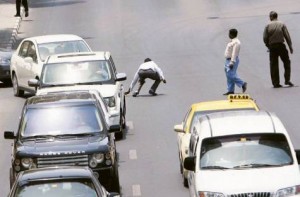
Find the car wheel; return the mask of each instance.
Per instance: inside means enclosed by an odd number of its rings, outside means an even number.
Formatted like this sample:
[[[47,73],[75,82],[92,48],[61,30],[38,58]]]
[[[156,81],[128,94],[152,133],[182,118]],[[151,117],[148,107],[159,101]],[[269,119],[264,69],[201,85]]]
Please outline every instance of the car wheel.
[[[119,178],[118,167],[117,156],[115,153],[115,161],[114,170],[115,174],[113,180],[112,185],[111,187],[113,192],[121,193],[120,192],[120,187]]]
[[[183,176],[183,182],[184,186],[188,188],[189,186],[188,187],[188,182],[187,178],[184,177],[184,174]]]
[[[126,105],[125,96],[124,98],[124,103],[122,113],[122,128],[125,129],[126,129]]]
[[[5,79],[1,81],[7,86],[11,86],[12,84],[12,83],[11,79]]]
[[[18,80],[16,75],[14,74],[12,78],[13,89],[14,95],[15,96],[23,96],[24,94],[24,90],[20,90],[18,84]]]
[[[12,168],[10,168],[9,173],[10,184],[10,188],[12,188],[15,181],[15,178],[14,173]]]

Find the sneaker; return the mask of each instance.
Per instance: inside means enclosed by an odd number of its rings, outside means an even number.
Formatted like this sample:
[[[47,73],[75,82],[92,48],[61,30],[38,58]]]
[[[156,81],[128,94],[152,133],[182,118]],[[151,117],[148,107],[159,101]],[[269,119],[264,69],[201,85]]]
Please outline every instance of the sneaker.
[[[281,88],[283,86],[279,84],[278,85],[274,85],[274,88]]]
[[[290,82],[285,82],[285,85],[291,86],[291,87],[295,85],[289,81]]]
[[[222,95],[227,95],[234,94],[234,92],[227,92]]]
[[[15,17],[21,17],[20,14],[16,14],[16,15],[13,16]]]
[[[140,92],[135,91],[132,96],[135,97],[137,97],[139,93]]]
[[[28,17],[29,15],[29,13],[27,12],[25,12],[25,17]]]
[[[156,93],[151,89],[149,91],[149,95],[150,94],[154,96],[156,96],[158,94]]]
[[[243,82],[245,83],[243,84],[242,88],[243,94],[247,89],[247,82]]]

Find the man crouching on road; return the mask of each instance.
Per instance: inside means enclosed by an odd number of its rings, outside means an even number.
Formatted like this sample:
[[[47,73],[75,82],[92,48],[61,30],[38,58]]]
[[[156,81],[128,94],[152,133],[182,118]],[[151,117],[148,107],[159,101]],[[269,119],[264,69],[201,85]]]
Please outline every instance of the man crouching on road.
[[[129,90],[125,92],[125,95],[129,94],[133,89],[138,80],[139,82],[139,86],[137,90],[133,93],[133,97],[139,96],[138,95],[139,93],[147,78],[151,79],[155,81],[151,87],[148,93],[154,96],[156,96],[157,95],[156,90],[162,80],[165,84],[166,82],[166,81],[162,71],[155,62],[150,59],[151,58],[146,58],[144,61],[144,63],[140,65],[136,73],[135,74],[133,79],[130,85]]]

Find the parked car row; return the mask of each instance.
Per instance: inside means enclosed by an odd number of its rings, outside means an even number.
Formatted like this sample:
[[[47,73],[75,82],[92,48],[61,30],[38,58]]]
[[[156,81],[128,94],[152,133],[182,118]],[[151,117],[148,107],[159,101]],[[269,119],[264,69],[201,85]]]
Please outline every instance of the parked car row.
[[[11,58],[10,72],[15,96],[23,96],[25,91],[33,94],[24,104],[17,131],[4,131],[4,139],[13,139],[11,166],[9,172],[11,192],[10,196],[32,196],[32,192],[42,192],[46,196],[118,196],[120,192],[117,151],[115,138],[122,139],[126,125],[126,104],[121,81],[126,80],[126,73],[118,73],[110,53],[106,51],[94,53],[83,39],[75,35],[47,35],[24,39]]]
[[[229,95],[227,101],[212,101],[197,103],[192,105],[182,124],[174,126],[174,130],[178,133],[178,143],[180,163],[180,170],[183,175],[184,185],[189,187],[190,196],[193,197],[199,196],[204,197],[231,197],[236,196],[255,197],[259,197],[263,196],[268,197],[275,196],[277,197],[300,196],[300,170],[299,172],[300,150],[295,150],[288,133],[284,126],[277,116],[273,113],[259,109],[255,102],[247,95],[240,94],[238,95]]]

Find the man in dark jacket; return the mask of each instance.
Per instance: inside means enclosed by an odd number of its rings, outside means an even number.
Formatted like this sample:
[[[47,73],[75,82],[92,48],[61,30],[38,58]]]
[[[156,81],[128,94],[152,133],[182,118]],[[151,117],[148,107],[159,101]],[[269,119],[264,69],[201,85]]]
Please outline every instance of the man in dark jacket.
[[[279,88],[283,86],[280,83],[278,59],[279,56],[283,62],[285,71],[284,73],[285,81],[285,85],[293,86],[290,80],[291,68],[291,64],[288,51],[284,42],[286,42],[292,55],[293,51],[292,42],[287,28],[285,24],[277,19],[279,15],[275,11],[271,11],[269,15],[270,19],[270,23],[265,27],[263,35],[263,39],[265,44],[269,49],[270,69],[271,77],[274,88]]]
[[[28,5],[28,1],[26,0],[16,0],[16,13],[15,17],[19,17],[21,16],[20,12],[21,8],[21,2],[25,10],[25,17],[28,17],[29,16]]]

